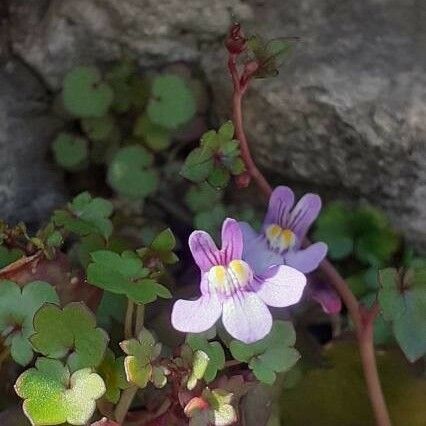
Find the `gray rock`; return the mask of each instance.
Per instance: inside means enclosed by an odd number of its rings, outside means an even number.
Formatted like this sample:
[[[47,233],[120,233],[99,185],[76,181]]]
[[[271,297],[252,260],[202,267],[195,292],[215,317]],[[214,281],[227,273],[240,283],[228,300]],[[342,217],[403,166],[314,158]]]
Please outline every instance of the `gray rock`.
[[[178,60],[196,61],[202,53],[199,45],[222,38],[231,21],[231,13],[242,18],[250,16],[251,9],[239,0],[211,0],[207,1],[189,0],[183,2],[179,0],[37,0],[23,3],[19,0],[11,0],[12,37],[14,51],[42,75],[46,82],[52,87],[58,88],[64,74],[73,66],[77,64],[114,60],[127,52],[136,54],[144,66],[157,65]]]
[[[226,59],[221,43],[233,11],[237,17],[252,20],[251,29],[268,36],[297,35],[301,37],[290,60],[285,64],[279,78],[256,82],[246,101],[246,115],[247,128],[257,160],[275,182],[292,182],[309,189],[313,187],[332,199],[337,195],[354,200],[365,199],[383,207],[412,241],[426,249],[426,155],[425,150],[426,124],[426,48],[425,5],[421,0],[366,0],[362,2],[326,0],[251,0],[244,2],[237,0],[37,0],[29,1],[9,0],[13,50],[52,88],[57,88],[65,72],[75,64],[113,60],[128,50],[136,54],[143,65],[157,65],[176,60],[200,62],[212,86],[216,109],[222,117],[229,114],[230,87],[225,65]]]
[[[48,96],[43,86],[28,68],[14,59],[0,64],[0,217],[5,220],[13,222],[23,220],[30,224],[35,224],[46,218],[50,211],[64,200],[56,170],[51,169],[46,160],[47,150],[53,135],[58,128],[59,122],[51,117],[48,113]]]

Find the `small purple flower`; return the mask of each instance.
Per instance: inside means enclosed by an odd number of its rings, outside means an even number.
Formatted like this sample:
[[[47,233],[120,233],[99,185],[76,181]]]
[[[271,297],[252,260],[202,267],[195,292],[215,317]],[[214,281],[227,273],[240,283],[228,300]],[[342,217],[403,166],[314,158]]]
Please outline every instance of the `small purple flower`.
[[[279,186],[273,192],[270,198],[268,209],[260,234],[255,231],[249,224],[241,221],[240,225],[243,233],[244,243],[243,259],[251,265],[255,273],[261,273],[263,269],[275,265],[284,264],[292,267],[304,273],[309,273],[316,269],[327,253],[327,245],[321,242],[313,244],[305,249],[301,249],[303,240],[311,225],[317,217],[321,208],[321,198],[315,194],[305,194],[294,207],[294,193],[289,187]]]
[[[201,281],[200,285],[201,297],[195,301],[179,300],[174,303],[171,320],[173,327],[182,332],[200,333],[212,327],[221,316],[224,327],[234,338],[247,343],[258,341],[264,337],[270,332],[272,325],[272,316],[267,306],[278,307],[285,307],[297,303],[301,298],[306,282],[306,277],[300,272],[288,266],[273,266],[264,270],[261,275],[255,275],[250,264],[242,260],[243,246],[243,236],[238,222],[228,218],[222,225],[222,249],[218,249],[208,233],[201,231],[194,231],[189,238],[189,245],[194,258],[201,271]]]
[[[331,315],[336,315],[341,311],[342,305],[341,299],[337,293],[331,285],[322,281],[315,277],[310,277],[309,282],[307,288],[306,296],[314,300],[321,305],[322,308],[325,313]]]

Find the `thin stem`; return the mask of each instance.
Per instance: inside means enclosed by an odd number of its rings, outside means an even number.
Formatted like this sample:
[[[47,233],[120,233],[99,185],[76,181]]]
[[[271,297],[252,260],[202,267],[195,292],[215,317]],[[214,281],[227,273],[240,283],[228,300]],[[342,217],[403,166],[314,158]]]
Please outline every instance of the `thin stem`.
[[[138,389],[138,386],[131,386],[123,391],[120,398],[115,410],[115,418],[118,423],[122,424],[132,403]]]
[[[225,369],[226,368],[237,366],[242,364],[242,362],[237,360],[228,360],[227,362],[226,360],[224,367],[225,365]]]
[[[373,337],[373,329],[374,321],[380,307],[376,304],[363,317],[360,305],[344,279],[326,258],[320,265],[320,269],[334,287],[346,306],[355,328],[355,332],[359,348],[362,366],[369,397],[375,417],[377,426],[390,426],[391,424],[378,373],[375,355]],[[247,171],[265,197],[269,198],[272,192],[272,187],[257,167],[253,160],[244,130],[242,110],[242,104],[243,96],[249,85],[250,77],[246,78],[242,86],[236,62],[237,54],[229,53],[228,66],[234,86],[232,105],[233,105],[233,118],[236,136],[240,143],[241,156],[246,166]],[[306,239],[303,246],[310,246],[310,241]]]
[[[135,336],[139,336],[139,335],[142,330],[144,325],[145,305],[141,304],[139,305],[137,305],[136,315],[135,330]]]
[[[133,320],[134,306],[134,302],[129,299],[128,302],[125,319],[124,330],[124,335],[125,339],[130,339],[133,335]]]

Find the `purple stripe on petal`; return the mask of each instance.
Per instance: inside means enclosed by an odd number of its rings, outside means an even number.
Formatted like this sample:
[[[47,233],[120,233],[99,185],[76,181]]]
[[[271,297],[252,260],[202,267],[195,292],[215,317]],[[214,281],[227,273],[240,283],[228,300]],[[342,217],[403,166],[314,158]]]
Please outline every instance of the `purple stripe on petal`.
[[[206,272],[213,266],[220,264],[220,260],[219,251],[210,235],[203,231],[193,231],[189,237],[189,246],[195,261],[201,270],[202,272]]]
[[[254,293],[250,292],[238,292],[233,296],[224,301],[222,319],[224,327],[232,337],[245,343],[251,343],[260,340],[270,332],[272,325],[272,316],[264,302]]]
[[[241,230],[239,224],[235,219],[227,218],[224,222],[222,226],[222,239],[221,260],[224,264],[228,264],[231,260],[236,259],[241,259],[243,250],[243,238]]]
[[[288,266],[280,266],[271,268],[263,277],[257,277],[257,281],[259,285],[257,291],[257,295],[268,305],[274,307],[284,307],[292,305],[296,303],[301,299],[306,283],[306,278],[304,274],[293,268]]]
[[[305,249],[298,250],[294,251],[290,251],[284,254],[284,263],[300,271],[300,272],[307,273],[311,272],[317,268],[322,260],[324,259],[327,253],[328,248],[326,244],[322,242],[318,242],[311,245]]]
[[[315,194],[305,194],[296,205],[291,213],[287,227],[293,231],[296,235],[298,244],[297,247],[301,246],[302,241],[310,227],[317,217],[321,209],[321,198]]]
[[[171,318],[172,325],[177,330],[183,332],[198,333],[206,331],[214,325],[219,318],[222,312],[222,306],[216,295],[204,295],[195,301],[181,300],[176,301],[173,307]]]
[[[293,206],[294,202],[294,194],[292,190],[288,187],[284,186],[277,186],[272,193],[270,198],[267,213],[263,225],[263,231],[268,225],[275,224],[279,225],[285,228],[286,224],[289,218],[290,211]]]
[[[257,234],[249,224],[244,222],[240,222],[240,226],[243,236],[244,247],[243,250],[243,260],[248,263],[256,275],[262,274],[266,270],[275,265],[279,265],[284,263],[283,256],[274,252],[270,249],[266,240],[262,235]]]

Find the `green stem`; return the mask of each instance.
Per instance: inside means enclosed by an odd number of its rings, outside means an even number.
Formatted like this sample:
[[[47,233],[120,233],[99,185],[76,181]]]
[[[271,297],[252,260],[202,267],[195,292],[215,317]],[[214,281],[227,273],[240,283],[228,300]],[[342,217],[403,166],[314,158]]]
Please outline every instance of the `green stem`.
[[[139,336],[139,335],[142,330],[144,325],[145,305],[141,304],[139,305],[137,305],[136,315],[135,330],[135,336]]]
[[[132,386],[124,390],[118,403],[115,410],[115,418],[118,423],[122,424],[127,414],[138,389],[138,386]]]
[[[124,330],[124,335],[125,339],[130,339],[133,335],[133,320],[134,306],[134,302],[129,299],[128,302],[125,319]]]

